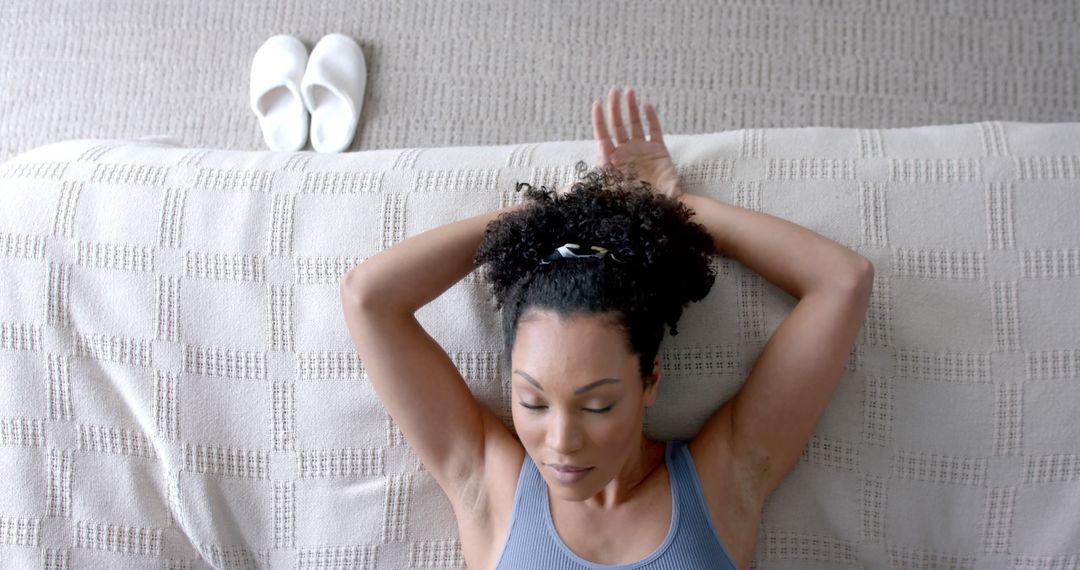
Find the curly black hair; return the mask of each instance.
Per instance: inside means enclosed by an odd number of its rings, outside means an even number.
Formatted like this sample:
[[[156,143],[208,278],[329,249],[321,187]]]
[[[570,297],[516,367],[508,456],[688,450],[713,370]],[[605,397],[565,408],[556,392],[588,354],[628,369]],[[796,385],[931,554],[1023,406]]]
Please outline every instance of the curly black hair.
[[[527,207],[504,215],[489,223],[473,262],[486,268],[481,277],[490,283],[497,308],[502,309],[505,350],[508,356],[514,344],[519,319],[530,308],[555,311],[563,318],[579,314],[605,316],[626,334],[628,351],[639,356],[641,376],[647,383],[667,322],[673,336],[678,334],[676,325],[687,303],[705,298],[716,279],[709,262],[715,252],[713,240],[704,226],[690,221],[694,212],[681,201],[653,192],[650,182],[639,180],[632,171],[625,175],[606,165],[587,171],[584,161],[576,163],[579,179],[563,195],[544,186],[538,189],[527,183],[517,183],[516,192],[526,187]],[[543,258],[567,242],[605,247],[624,264],[607,255],[601,258],[561,259],[542,265]]]

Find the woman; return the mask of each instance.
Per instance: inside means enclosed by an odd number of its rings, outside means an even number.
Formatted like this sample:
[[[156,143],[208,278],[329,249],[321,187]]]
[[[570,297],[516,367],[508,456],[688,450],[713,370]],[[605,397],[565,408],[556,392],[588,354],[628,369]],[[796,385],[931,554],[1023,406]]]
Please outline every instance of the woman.
[[[747,568],[751,559],[764,502],[794,466],[839,381],[869,303],[874,268],[865,257],[814,232],[775,217],[684,192],[665,144],[655,109],[645,104],[650,130],[646,140],[633,90],[627,89],[630,131],[623,124],[617,88],[607,95],[613,142],[599,101],[591,111],[602,166],[556,194],[527,189],[527,202],[434,228],[377,253],[342,277],[342,301],[348,327],[371,383],[406,439],[453,504],[466,564],[475,569],[566,568]],[[658,349],[666,322],[674,329],[686,303],[704,298],[715,279],[707,263],[712,252],[732,257],[800,300],[789,316],[774,332],[739,392],[711,416],[692,440],[664,442],[648,440],[643,431],[644,410],[655,402],[660,374]],[[418,324],[413,314],[479,266],[484,266],[503,317],[505,349],[510,355],[514,435],[475,398],[445,352]]]

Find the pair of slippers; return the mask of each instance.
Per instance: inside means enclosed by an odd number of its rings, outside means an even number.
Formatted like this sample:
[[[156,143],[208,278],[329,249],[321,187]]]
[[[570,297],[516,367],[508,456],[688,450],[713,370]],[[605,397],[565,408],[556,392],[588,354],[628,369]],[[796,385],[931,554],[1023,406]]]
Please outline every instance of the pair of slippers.
[[[367,76],[366,63],[361,48],[353,39],[341,34],[329,34],[320,39],[309,55],[303,43],[291,35],[275,35],[264,42],[253,58],[250,81],[250,104],[258,119],[266,143],[272,151],[297,151],[303,149],[310,134],[312,146],[318,152],[341,152],[348,148],[354,138],[362,108]]]

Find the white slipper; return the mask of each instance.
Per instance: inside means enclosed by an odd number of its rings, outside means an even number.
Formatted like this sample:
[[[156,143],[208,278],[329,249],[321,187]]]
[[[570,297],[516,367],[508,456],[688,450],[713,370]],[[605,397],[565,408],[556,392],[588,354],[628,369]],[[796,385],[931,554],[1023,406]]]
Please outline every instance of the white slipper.
[[[297,38],[287,35],[276,35],[266,40],[257,51],[252,62],[249,94],[251,107],[257,116],[264,139],[269,148],[276,151],[298,151],[304,147],[308,138],[309,116],[303,102],[300,86],[308,59],[307,49]]]
[[[324,36],[313,48],[301,84],[301,91],[305,105],[311,114],[310,134],[313,148],[319,152],[341,152],[349,147],[355,135],[361,112],[366,85],[366,62],[360,46],[350,37],[337,33]]]

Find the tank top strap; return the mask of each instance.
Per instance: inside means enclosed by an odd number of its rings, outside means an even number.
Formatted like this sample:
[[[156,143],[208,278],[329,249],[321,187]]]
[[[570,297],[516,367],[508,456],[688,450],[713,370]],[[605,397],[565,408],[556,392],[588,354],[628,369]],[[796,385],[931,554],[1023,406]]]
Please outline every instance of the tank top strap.
[[[497,570],[671,570],[690,568],[716,568],[722,570],[737,569],[722,544],[711,520],[686,440],[673,440],[666,443],[665,456],[672,496],[672,516],[666,539],[653,553],[636,562],[623,565],[597,564],[579,557],[566,547],[559,536],[550,517],[547,484],[529,454],[525,454],[518,480],[509,526],[496,566]]]

